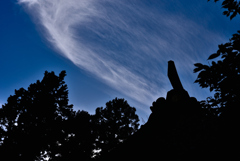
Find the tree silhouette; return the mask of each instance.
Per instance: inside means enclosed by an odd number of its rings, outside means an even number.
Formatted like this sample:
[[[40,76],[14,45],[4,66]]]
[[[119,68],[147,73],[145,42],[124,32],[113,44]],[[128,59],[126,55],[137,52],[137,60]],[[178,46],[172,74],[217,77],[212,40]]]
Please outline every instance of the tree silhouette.
[[[230,41],[224,44],[218,45],[219,48],[217,52],[209,56],[208,60],[217,59],[218,57],[217,62],[212,60],[211,65],[204,65],[200,63],[196,63],[195,66],[194,72],[199,72],[197,80],[195,82],[199,84],[202,88],[210,88],[210,91],[215,91],[214,98],[210,98],[205,102],[209,107],[213,107],[217,108],[219,113],[226,109],[226,107],[231,107],[239,105],[240,91],[240,60],[240,29],[236,34],[234,34]],[[231,0],[225,0],[222,4],[223,8],[227,8],[228,12],[232,13],[231,19],[237,15],[237,13],[240,14],[240,8],[239,10],[240,2],[235,1]]]
[[[94,150],[98,150],[101,149],[101,154],[108,152],[124,141],[138,129],[138,117],[135,113],[136,109],[132,107],[123,99],[115,99],[106,103],[106,108],[97,108],[94,116],[85,111],[73,111],[73,105],[68,105],[68,92],[66,83],[64,82],[64,78],[67,72],[63,71],[57,76],[52,72],[48,72],[46,71],[42,80],[32,84],[27,89],[21,88],[19,90],[15,90],[15,94],[9,97],[7,103],[0,108],[0,155],[7,160],[30,160],[56,160],[60,161],[71,160],[92,160],[94,155]]]
[[[234,33],[232,37],[227,43],[219,45],[218,48],[219,48],[217,52],[209,56],[208,60],[212,60],[214,59],[217,61],[212,61],[210,65],[204,65],[196,62],[194,72],[199,72],[198,77],[195,82],[199,84],[202,88],[208,88],[214,92],[214,97],[208,97],[206,101],[202,101],[202,105],[208,110],[208,114],[213,118],[213,116],[218,116],[217,121],[214,125],[217,129],[216,136],[218,139],[218,144],[216,145],[218,154],[224,154],[223,156],[227,158],[231,157],[235,159],[238,158],[239,160],[238,152],[240,148],[236,146],[239,145],[240,141],[239,136],[239,131],[238,127],[240,123],[239,113],[240,113],[240,72],[240,29],[235,35]],[[236,0],[224,0],[222,3],[222,7],[227,9],[222,13],[231,19],[240,14],[240,3]],[[216,3],[219,0],[215,0]]]
[[[43,160],[46,155],[51,158],[56,155],[52,152],[62,143],[60,142],[69,135],[66,132],[65,122],[72,116],[72,105],[68,105],[68,93],[67,86],[64,81],[64,78],[67,72],[63,71],[57,76],[52,72],[48,72],[46,71],[42,80],[32,84],[27,89],[21,88],[19,90],[15,90],[15,94],[9,97],[6,104],[0,109],[0,121],[2,140],[0,148],[1,157],[10,160]]]
[[[137,115],[135,114],[136,110],[135,108],[130,106],[124,99],[120,99],[116,98],[111,101],[107,102],[105,108],[101,107],[100,107],[96,109],[96,113],[94,117],[94,121],[96,125],[95,127],[96,137],[97,135],[96,142],[96,147],[101,150],[101,154],[106,153],[117,147],[120,143],[124,142],[126,139],[137,131],[139,125],[138,123],[139,119]]]
[[[93,155],[93,150],[95,149],[94,142],[96,137],[95,136],[95,132],[94,134],[93,129],[94,125],[92,117],[88,112],[78,110],[80,111],[75,111],[73,112],[73,116],[68,119],[67,123],[67,127],[68,137],[64,139],[61,143],[61,146],[60,146],[55,153],[59,154],[53,159],[60,161],[64,161],[69,160],[73,161],[78,160],[83,160],[85,161],[90,160]]]

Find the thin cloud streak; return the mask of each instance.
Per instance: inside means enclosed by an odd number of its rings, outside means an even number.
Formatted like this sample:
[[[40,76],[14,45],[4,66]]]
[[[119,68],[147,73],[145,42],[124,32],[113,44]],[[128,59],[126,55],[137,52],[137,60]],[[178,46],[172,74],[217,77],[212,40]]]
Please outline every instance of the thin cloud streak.
[[[156,11],[146,7],[143,7],[141,3],[126,3],[129,1],[105,0],[102,1],[90,0],[19,0],[19,4],[25,6],[28,10],[41,25],[44,29],[46,38],[59,53],[71,61],[77,66],[82,69],[89,72],[105,83],[137,101],[148,105],[159,96],[164,96],[170,88],[166,75],[166,70],[167,60],[173,59],[177,64],[181,64],[180,73],[189,72],[192,74],[192,64],[203,59],[198,56],[200,52],[204,52],[203,48],[208,48],[222,40],[220,36],[206,29],[195,22],[189,20],[183,15],[176,15],[168,13],[163,9]]]

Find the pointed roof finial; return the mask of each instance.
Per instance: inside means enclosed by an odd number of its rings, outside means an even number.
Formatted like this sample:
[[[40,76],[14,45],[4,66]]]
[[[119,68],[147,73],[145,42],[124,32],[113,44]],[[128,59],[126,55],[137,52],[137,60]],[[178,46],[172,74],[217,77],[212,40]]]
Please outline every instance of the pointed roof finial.
[[[179,78],[174,62],[175,61],[170,60],[169,62],[168,60],[168,77],[173,88],[173,89],[178,90],[184,90],[184,89]]]

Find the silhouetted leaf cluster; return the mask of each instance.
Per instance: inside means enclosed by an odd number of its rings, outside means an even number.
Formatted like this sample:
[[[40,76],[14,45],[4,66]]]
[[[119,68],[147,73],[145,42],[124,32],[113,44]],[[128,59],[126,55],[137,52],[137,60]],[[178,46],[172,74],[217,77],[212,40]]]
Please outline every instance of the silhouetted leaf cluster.
[[[233,36],[230,40],[230,42],[223,44],[219,45],[219,49],[218,49],[217,53],[212,54],[208,59],[209,60],[215,59],[221,55],[221,59],[220,57],[217,62],[213,61],[212,61],[210,65],[204,65],[200,63],[195,63],[196,69],[195,67],[194,72],[199,72],[198,77],[195,82],[198,83],[201,87],[206,88],[210,87],[210,91],[215,91],[215,103],[213,104],[220,104],[221,102],[221,106],[225,106],[226,102],[232,101],[236,101],[239,99],[240,95],[240,62],[240,31],[238,31],[238,33],[233,35]],[[211,102],[214,101],[213,99]]]
[[[213,107],[219,106],[220,107],[225,107],[227,102],[232,102],[237,103],[240,95],[240,87],[239,83],[240,79],[240,39],[240,30],[235,34],[234,33],[229,42],[219,45],[218,48],[219,48],[217,52],[209,56],[208,60],[218,59],[216,62],[212,61],[210,65],[204,65],[200,63],[196,63],[195,66],[194,72],[199,72],[198,77],[194,83],[199,83],[200,86],[204,88],[210,88],[210,91],[215,91],[214,98],[210,98],[207,102],[212,104]],[[229,9],[223,13],[229,16],[231,12],[232,14],[230,18],[231,19],[237,15],[237,13],[240,14],[240,2],[233,0],[224,0],[222,4],[223,8]],[[216,3],[219,0],[215,0]]]
[[[240,14],[240,2],[236,0],[224,0],[222,3],[222,8],[226,9],[228,10],[226,10],[222,13],[228,17],[230,16],[230,19],[232,19],[238,14]],[[220,1],[218,0],[214,0],[214,2]],[[209,1],[211,0],[207,0]]]

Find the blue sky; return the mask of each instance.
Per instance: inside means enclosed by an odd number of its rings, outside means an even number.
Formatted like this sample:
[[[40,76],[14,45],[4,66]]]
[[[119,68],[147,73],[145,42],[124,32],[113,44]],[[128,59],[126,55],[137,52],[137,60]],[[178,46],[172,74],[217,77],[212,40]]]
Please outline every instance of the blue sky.
[[[1,24],[0,33],[0,104],[6,103],[7,98],[14,93],[14,89],[27,88],[30,83],[34,83],[38,79],[42,79],[44,71],[54,71],[57,75],[62,69],[67,71],[66,83],[68,83],[70,103],[74,104],[74,108],[84,110],[93,113],[96,107],[104,106],[106,102],[117,97],[126,99],[130,105],[137,108],[137,114],[145,120],[150,113],[151,103],[159,97],[165,97],[167,92],[172,88],[167,77],[167,60],[174,60],[181,80],[184,87],[190,94],[200,100],[210,95],[209,91],[201,89],[198,85],[193,83],[198,75],[193,73],[194,63],[207,63],[208,56],[217,50],[217,45],[226,42],[239,28],[240,22],[238,17],[231,21],[222,14],[221,3],[207,2],[207,0],[163,0],[159,1],[149,0],[66,0],[1,0],[0,5],[0,20]]]

